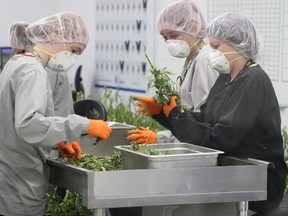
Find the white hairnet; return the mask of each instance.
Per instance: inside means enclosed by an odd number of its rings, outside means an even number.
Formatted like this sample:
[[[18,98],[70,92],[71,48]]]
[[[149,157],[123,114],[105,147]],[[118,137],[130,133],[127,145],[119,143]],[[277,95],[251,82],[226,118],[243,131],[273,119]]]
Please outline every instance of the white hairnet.
[[[261,52],[264,46],[262,39],[256,30],[252,22],[246,17],[238,13],[233,12],[229,12],[221,15],[215,18],[209,25],[207,29],[207,34],[217,38],[221,40],[226,43],[231,45],[245,56],[251,59],[255,60],[259,60]]]
[[[164,30],[173,30],[187,33],[194,37],[199,37],[203,38],[206,37],[206,21],[203,16],[201,12],[195,3],[191,0],[180,0],[170,4],[160,11],[157,17],[157,26],[160,33]]]
[[[25,51],[29,51],[34,45],[27,37],[25,33],[25,30],[29,23],[22,21],[14,21],[9,27],[8,34],[10,45],[13,49],[17,49]]]
[[[82,44],[87,45],[89,39],[88,32],[86,25],[84,21],[80,16],[73,12],[66,11],[43,18],[35,22],[30,24],[26,29],[26,34],[29,39],[35,44],[44,43],[78,43]]]

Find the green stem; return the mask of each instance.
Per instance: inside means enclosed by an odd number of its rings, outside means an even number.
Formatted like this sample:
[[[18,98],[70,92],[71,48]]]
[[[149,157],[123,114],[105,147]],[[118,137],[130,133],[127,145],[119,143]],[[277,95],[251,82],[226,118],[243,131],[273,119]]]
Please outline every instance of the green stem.
[[[150,60],[147,54],[145,54],[145,56],[152,69],[156,68],[155,67]]]

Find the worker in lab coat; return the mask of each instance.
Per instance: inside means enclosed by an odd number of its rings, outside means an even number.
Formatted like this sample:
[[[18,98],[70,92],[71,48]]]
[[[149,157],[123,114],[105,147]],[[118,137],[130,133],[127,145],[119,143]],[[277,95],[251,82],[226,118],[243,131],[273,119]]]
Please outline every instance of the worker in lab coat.
[[[74,114],[73,104],[74,104],[72,95],[72,91],[70,86],[69,81],[67,74],[67,72],[60,73],[53,71],[48,68],[44,68],[46,69],[49,80],[50,85],[51,87],[54,105],[55,113],[56,116],[61,116],[65,117],[69,115],[70,114]]]
[[[182,58],[186,58],[181,74],[176,80],[181,99],[181,104],[196,111],[200,111],[200,107],[206,100],[210,90],[219,75],[217,71],[212,68],[209,62],[209,54],[211,51],[211,47],[204,43],[204,38],[207,36],[206,31],[206,20],[198,7],[193,0],[179,0],[168,5],[158,13],[157,22],[158,31],[163,37],[169,52],[173,57]],[[145,128],[141,128],[138,130],[133,130],[129,132],[130,136],[127,138],[139,144],[164,143],[168,143],[179,142],[177,138],[169,131],[161,131],[157,133]],[[138,97],[139,101],[146,99],[142,97]]]
[[[88,31],[82,18],[73,12],[66,11],[43,18],[29,25],[26,29],[26,35],[35,45],[32,51],[16,55],[7,62],[0,76],[0,192],[0,215],[34,216],[43,215],[45,208],[45,197],[48,187],[48,176],[49,170],[45,162],[48,152],[55,147],[68,153],[73,158],[80,159],[81,155],[79,149],[75,147],[74,142],[84,133],[99,137],[103,140],[107,139],[111,133],[111,129],[103,120],[92,120],[73,114],[66,117],[55,116],[51,89],[45,66],[60,73],[67,71],[75,64],[77,58],[84,50],[88,42]]]
[[[58,116],[66,117],[70,114],[74,114],[73,103],[72,92],[69,83],[67,72],[60,73],[56,71],[52,71],[52,70],[46,67],[46,69],[50,84],[53,98],[55,115]],[[16,54],[24,53],[30,51],[35,45],[30,41],[26,35],[25,30],[29,23],[22,21],[15,21],[9,26],[8,35],[9,41],[12,48]]]

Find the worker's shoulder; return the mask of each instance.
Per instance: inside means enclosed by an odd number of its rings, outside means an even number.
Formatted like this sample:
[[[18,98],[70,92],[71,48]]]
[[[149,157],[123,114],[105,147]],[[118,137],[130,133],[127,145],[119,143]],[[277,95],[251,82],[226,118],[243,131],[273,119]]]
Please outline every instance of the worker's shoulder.
[[[264,80],[270,80],[270,79],[267,73],[262,69],[260,65],[255,65],[257,66],[252,66],[247,68],[242,71],[244,72],[241,72],[241,75],[244,77],[248,77],[246,78],[252,79],[256,81],[257,80],[261,82]]]
[[[8,70],[10,74],[11,80],[15,80],[13,81],[18,82],[22,80],[31,79],[32,77],[36,77],[36,76],[44,78],[48,75],[43,67],[41,62],[34,57],[27,56],[21,55],[17,55],[10,59],[9,65],[9,69],[7,66],[7,70]]]
[[[11,59],[11,61],[16,62],[19,64],[23,64],[24,66],[25,62],[27,64],[34,64],[35,62],[35,65],[38,60],[33,56],[27,56],[22,54],[18,54],[14,56]]]
[[[239,81],[247,83],[250,87],[254,87],[256,91],[261,91],[261,89],[266,88],[268,86],[272,87],[272,83],[270,78],[266,72],[258,65],[256,66],[250,67],[245,70],[243,70],[239,76]]]
[[[213,49],[208,45],[204,45],[199,51],[197,57],[195,58],[202,58],[209,59],[209,54]]]
[[[210,46],[206,45],[202,47],[199,51],[196,57],[195,56],[195,61],[199,63],[206,63],[204,62],[208,63],[210,62],[209,53],[211,52],[212,48]]]
[[[194,64],[193,62],[195,70],[202,74],[202,76],[208,76],[213,79],[216,80],[219,74],[216,70],[212,68],[211,63],[211,61],[209,55],[212,50],[211,46],[205,45],[199,51],[196,57],[195,56]]]
[[[11,65],[13,69],[11,70],[15,71],[19,72],[19,71],[23,73],[36,72],[44,73],[45,71],[45,70],[42,65],[42,64],[39,60],[32,56],[30,56],[20,55],[22,54],[14,56],[11,60]]]

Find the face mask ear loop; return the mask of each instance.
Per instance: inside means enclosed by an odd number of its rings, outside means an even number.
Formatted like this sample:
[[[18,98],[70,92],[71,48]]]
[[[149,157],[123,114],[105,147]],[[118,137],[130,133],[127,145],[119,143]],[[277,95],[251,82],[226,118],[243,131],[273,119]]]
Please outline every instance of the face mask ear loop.
[[[201,38],[199,38],[190,48],[190,50],[195,46],[201,41]],[[186,40],[187,36],[187,33],[185,33],[185,37],[184,37],[183,41],[186,41],[188,43]]]
[[[239,59],[244,57],[245,56],[240,56],[232,60],[227,62],[225,65],[235,61]]]
[[[68,58],[68,53],[66,47],[66,43],[64,43],[64,50],[66,58]]]
[[[241,52],[236,51],[234,52],[225,52],[221,54],[225,55],[232,54],[237,54]]]
[[[236,58],[228,62],[230,63],[244,57],[245,56],[240,56]]]
[[[51,53],[48,52],[40,48],[36,47],[32,48],[37,51],[39,51],[52,57],[53,57],[56,62],[57,62],[57,60],[56,56]]]
[[[237,54],[242,52],[234,51],[232,52],[224,52],[222,53],[221,51],[221,55],[225,56],[226,55],[233,54]],[[242,55],[230,61],[229,61],[224,65],[226,65],[241,58],[244,57]]]
[[[68,57],[68,53],[66,47],[66,43],[64,41],[64,29],[65,29],[63,25],[62,26],[62,22],[60,18],[59,14],[57,15],[60,27],[62,40],[63,42],[65,55],[67,59]]]
[[[183,40],[184,41],[188,42],[186,40],[187,34],[186,32]]]
[[[192,51],[193,47],[197,47],[196,48],[193,53],[193,54],[190,59],[191,60],[195,59],[196,56],[198,52],[199,48],[200,50],[200,45],[198,48],[197,44],[198,46],[202,40],[201,39],[200,37],[190,48],[190,54],[192,52],[191,49]]]
[[[199,44],[201,40],[201,38],[200,38],[189,48],[191,49],[195,46]]]

